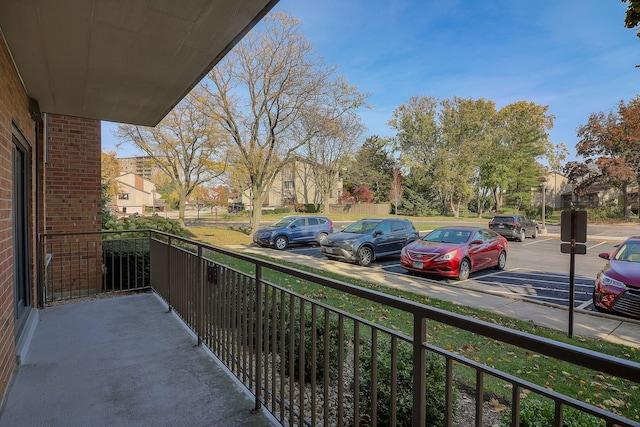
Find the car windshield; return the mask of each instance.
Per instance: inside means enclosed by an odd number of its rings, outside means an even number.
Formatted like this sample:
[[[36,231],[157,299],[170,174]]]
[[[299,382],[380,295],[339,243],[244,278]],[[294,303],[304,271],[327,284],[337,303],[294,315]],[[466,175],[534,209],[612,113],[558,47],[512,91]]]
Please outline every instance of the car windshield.
[[[509,216],[505,217],[494,217],[492,220],[492,222],[497,223],[503,223],[514,222],[514,218]]]
[[[277,223],[272,224],[272,227],[275,227],[280,228],[288,226],[291,222],[295,220],[297,218],[291,218],[285,217],[276,222]]]
[[[640,263],[640,243],[626,243],[621,246],[615,256],[614,260],[625,261],[636,262]]]
[[[348,233],[363,234],[371,234],[380,222],[376,221],[360,221],[350,225],[342,231]]]
[[[436,229],[430,233],[425,236],[422,240],[430,242],[448,243],[457,244],[465,243],[469,238],[471,234],[471,231],[461,230],[441,229]]]

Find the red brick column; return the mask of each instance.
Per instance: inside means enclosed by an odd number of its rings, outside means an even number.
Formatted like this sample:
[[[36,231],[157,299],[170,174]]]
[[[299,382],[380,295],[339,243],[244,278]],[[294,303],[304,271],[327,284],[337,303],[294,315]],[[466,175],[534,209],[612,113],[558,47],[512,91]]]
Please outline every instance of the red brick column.
[[[44,178],[44,229],[46,233],[70,233],[100,231],[101,225],[101,124],[99,120],[60,115],[48,114],[45,121],[46,127]],[[52,260],[53,268],[57,273],[49,291],[58,296],[66,296],[94,292],[102,287],[102,260],[100,236],[92,235],[84,236],[80,235],[57,245]]]

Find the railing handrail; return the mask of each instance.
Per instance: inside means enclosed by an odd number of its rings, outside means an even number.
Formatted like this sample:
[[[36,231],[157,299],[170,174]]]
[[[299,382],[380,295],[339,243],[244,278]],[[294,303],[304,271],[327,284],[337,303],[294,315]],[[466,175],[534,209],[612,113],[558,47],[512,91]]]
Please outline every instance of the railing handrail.
[[[330,288],[414,314],[418,318],[434,320],[448,325],[536,352],[543,355],[564,360],[571,363],[638,383],[640,383],[640,363],[635,362],[597,352],[570,344],[559,342],[525,332],[518,331],[499,325],[440,309],[361,287],[282,265],[276,263],[193,240],[154,230],[137,230],[151,232],[151,236],[158,234],[193,245],[202,247],[214,252],[224,254],[266,268],[291,275],[300,279],[310,281]]]

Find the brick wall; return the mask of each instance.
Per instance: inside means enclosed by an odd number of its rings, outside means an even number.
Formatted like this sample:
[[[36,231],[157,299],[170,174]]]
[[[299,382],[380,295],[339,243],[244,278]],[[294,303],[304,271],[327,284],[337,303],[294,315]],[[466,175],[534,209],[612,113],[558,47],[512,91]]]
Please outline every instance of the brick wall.
[[[4,396],[15,365],[15,349],[13,275],[12,193],[12,140],[13,126],[17,128],[30,146],[32,165],[35,160],[35,151],[33,147],[35,139],[35,125],[29,113],[29,99],[21,83],[3,39],[0,34],[0,397]],[[35,198],[35,192],[31,192],[31,211],[29,216],[31,247],[33,255],[35,248],[35,231],[33,209]],[[32,262],[32,273],[34,267]]]
[[[47,114],[47,148],[48,160],[44,168],[44,185],[45,209],[44,229],[49,233],[93,232],[101,230],[101,121],[61,115]],[[95,235],[82,236],[78,235],[69,240],[67,245],[56,252],[52,259],[52,268],[59,270],[65,274],[57,275],[51,289],[52,295],[63,296],[73,294],[90,293],[102,287],[102,262],[101,255],[92,255],[85,268],[78,269],[78,261],[83,255],[87,243],[96,239]],[[73,267],[68,269],[62,267],[66,265]]]
[[[48,138],[47,145],[48,161],[45,167],[46,232],[96,231],[101,229],[101,178],[100,174],[101,162],[101,149],[100,142],[101,124],[98,120],[59,115],[47,114]]]

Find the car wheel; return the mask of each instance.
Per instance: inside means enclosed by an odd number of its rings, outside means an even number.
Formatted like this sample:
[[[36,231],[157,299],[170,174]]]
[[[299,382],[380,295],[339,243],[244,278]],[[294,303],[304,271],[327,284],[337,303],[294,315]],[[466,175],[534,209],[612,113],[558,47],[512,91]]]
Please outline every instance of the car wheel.
[[[532,236],[533,239],[536,239],[538,236],[539,231],[537,227],[534,227],[534,230]]]
[[[524,242],[526,238],[525,231],[524,229],[521,229],[518,240],[521,242]]]
[[[282,250],[286,248],[288,244],[288,239],[284,236],[279,236],[275,239],[274,244],[275,248],[279,250]]]
[[[318,244],[322,244],[322,243],[327,237],[327,233],[322,232],[318,234],[317,238],[317,242]]]
[[[364,266],[368,266],[373,260],[374,255],[372,250],[369,246],[364,246],[359,249],[357,255],[357,261],[359,265]]]
[[[457,277],[457,280],[462,281],[468,279],[469,276],[471,271],[471,265],[469,259],[465,258],[463,258],[460,263],[459,265],[459,269]]]
[[[496,270],[504,270],[506,265],[506,260],[507,256],[505,251],[501,251],[498,258],[498,261],[495,267]]]

